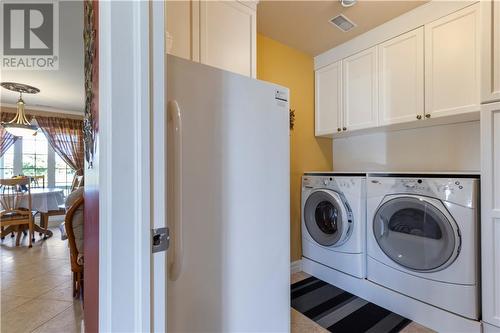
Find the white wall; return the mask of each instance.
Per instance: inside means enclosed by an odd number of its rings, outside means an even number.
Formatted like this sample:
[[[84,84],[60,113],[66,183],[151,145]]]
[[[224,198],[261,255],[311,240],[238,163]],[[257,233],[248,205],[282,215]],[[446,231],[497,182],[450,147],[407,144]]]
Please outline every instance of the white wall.
[[[333,139],[333,171],[480,171],[480,138],[479,121],[471,122],[422,128],[366,134],[344,138]]]

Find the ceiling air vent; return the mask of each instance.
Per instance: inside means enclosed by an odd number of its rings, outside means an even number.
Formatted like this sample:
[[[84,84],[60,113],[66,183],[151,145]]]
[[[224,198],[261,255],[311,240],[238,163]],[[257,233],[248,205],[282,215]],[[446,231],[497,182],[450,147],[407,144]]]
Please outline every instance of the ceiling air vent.
[[[329,22],[341,30],[345,32],[347,32],[356,27],[356,24],[355,24],[346,17],[341,14],[331,19],[330,20]]]

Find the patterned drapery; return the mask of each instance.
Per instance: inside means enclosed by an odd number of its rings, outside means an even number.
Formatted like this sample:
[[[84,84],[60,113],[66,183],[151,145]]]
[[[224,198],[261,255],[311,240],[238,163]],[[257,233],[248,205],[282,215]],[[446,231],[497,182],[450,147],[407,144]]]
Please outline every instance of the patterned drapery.
[[[17,139],[18,138],[14,136],[9,133],[0,125],[0,157],[2,157],[7,150],[12,146]],[[12,113],[1,112],[0,115],[0,121],[3,122],[7,122],[11,120],[12,120],[15,115],[16,114]]]
[[[73,169],[74,169],[77,175],[83,175],[84,161],[83,120],[55,117],[35,116],[38,124],[45,135],[49,143],[57,154]]]

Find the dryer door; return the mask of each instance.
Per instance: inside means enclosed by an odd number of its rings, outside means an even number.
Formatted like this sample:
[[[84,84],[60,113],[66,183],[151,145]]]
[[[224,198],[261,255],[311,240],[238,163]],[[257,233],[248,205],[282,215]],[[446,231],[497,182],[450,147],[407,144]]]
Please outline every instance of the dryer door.
[[[382,251],[392,260],[406,269],[422,272],[429,272],[442,270],[451,264],[458,255],[460,247],[460,235],[457,225],[440,200],[419,196],[401,195],[386,197],[375,214],[373,224],[373,233]]]
[[[346,206],[347,205],[341,196],[335,191],[324,189],[313,191],[308,197],[304,206],[304,219],[305,225],[310,236],[319,244],[325,246],[339,246],[347,240],[350,233],[350,226],[352,223],[352,214]]]

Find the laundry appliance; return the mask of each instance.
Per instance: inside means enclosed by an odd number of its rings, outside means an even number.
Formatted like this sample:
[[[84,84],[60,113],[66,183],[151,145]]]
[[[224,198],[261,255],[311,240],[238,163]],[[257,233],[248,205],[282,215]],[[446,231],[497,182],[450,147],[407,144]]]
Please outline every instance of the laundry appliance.
[[[302,247],[303,257],[358,278],[364,278],[366,274],[365,263],[365,186],[366,174],[338,173],[306,173],[302,178]]]
[[[478,241],[479,213],[479,176],[475,175],[447,174],[369,174],[367,178],[367,278],[371,281],[400,293],[445,310],[472,319],[479,319]]]

